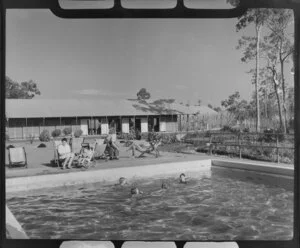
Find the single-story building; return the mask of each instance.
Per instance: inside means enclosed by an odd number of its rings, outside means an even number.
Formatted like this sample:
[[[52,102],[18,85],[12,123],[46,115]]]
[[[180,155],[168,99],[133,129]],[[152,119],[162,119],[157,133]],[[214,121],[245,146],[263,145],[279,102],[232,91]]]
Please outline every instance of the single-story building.
[[[151,102],[132,100],[110,100],[60,99],[7,99],[5,103],[6,105],[6,129],[10,139],[23,139],[33,136],[37,137],[45,129],[51,132],[56,129],[62,130],[67,127],[71,128],[73,132],[77,129],[82,129],[83,135],[106,134],[110,132],[117,133],[129,133],[131,128],[135,128],[142,133],[146,133],[150,131],[161,132],[175,132],[180,130],[180,124],[181,116],[188,116],[194,114],[195,110],[185,106],[175,103],[164,105],[152,104]]]

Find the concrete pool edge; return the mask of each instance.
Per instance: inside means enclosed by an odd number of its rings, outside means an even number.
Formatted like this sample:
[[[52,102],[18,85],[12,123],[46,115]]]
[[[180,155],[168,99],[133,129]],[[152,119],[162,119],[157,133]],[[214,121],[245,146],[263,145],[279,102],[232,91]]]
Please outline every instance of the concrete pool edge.
[[[271,175],[275,175],[293,177],[294,175],[294,168],[281,165],[273,164],[269,164],[256,162],[251,162],[251,164],[248,160],[247,162],[243,161],[230,160],[212,159],[211,162],[211,166],[215,166],[234,169],[239,169],[247,171],[251,171],[270,174]]]
[[[258,163],[250,161],[244,162],[244,161],[213,159],[207,159],[203,160],[199,160],[180,162],[176,162],[156,164],[152,164],[141,166],[137,166],[121,167],[105,169],[75,172],[59,174],[39,175],[26,177],[6,178],[6,193],[31,190],[36,189],[57,187],[62,186],[68,186],[88,183],[117,181],[120,176],[129,178],[136,177],[148,177],[166,174],[183,173],[187,171],[197,171],[210,172],[211,168],[218,167],[230,170],[235,169],[256,173],[261,173],[278,177],[284,177],[292,180],[294,177],[294,168],[275,164]]]
[[[150,165],[115,168],[89,171],[74,172],[59,174],[44,175],[24,177],[10,178],[6,179],[6,193],[31,190],[45,188],[51,188],[55,187],[76,185],[88,183],[103,182],[116,182],[121,177],[133,178],[136,177],[147,177],[179,173],[183,173],[187,171],[196,171],[211,172],[211,159],[206,160],[200,160],[181,162],[175,162]]]

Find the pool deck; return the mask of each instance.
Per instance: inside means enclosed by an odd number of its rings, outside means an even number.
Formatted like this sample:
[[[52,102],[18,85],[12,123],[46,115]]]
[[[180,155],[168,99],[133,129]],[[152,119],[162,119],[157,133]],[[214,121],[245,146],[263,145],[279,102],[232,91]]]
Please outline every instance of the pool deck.
[[[102,160],[97,160],[95,166],[87,169],[83,168],[75,168],[63,170],[59,168],[55,167],[46,166],[32,166],[29,164],[27,169],[25,168],[6,168],[6,178],[12,178],[34,176],[52,174],[60,174],[65,173],[98,170],[117,168],[134,167],[166,163],[181,162],[201,160],[214,159],[226,161],[239,162],[246,162],[254,164],[260,164],[277,167],[279,166],[281,167],[292,168],[295,166],[291,164],[281,164],[266,162],[256,161],[244,159],[231,158],[218,156],[209,156],[205,154],[191,154],[175,153],[163,152],[160,157],[156,158],[151,155],[147,155],[141,158],[133,158],[126,156],[121,155],[119,160],[106,161]]]

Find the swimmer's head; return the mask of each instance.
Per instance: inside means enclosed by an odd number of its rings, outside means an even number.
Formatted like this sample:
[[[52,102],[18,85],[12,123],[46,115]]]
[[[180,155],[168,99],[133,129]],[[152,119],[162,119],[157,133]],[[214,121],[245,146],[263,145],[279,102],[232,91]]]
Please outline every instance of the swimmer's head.
[[[168,188],[168,184],[165,182],[163,182],[161,186],[162,189],[167,189]]]
[[[140,192],[138,188],[136,187],[132,188],[131,189],[131,193],[132,195],[136,195],[140,194]]]
[[[127,182],[126,178],[122,177],[120,177],[119,180],[119,184],[121,185],[125,185]]]
[[[184,173],[181,173],[179,177],[180,181],[180,183],[186,183],[186,178]]]

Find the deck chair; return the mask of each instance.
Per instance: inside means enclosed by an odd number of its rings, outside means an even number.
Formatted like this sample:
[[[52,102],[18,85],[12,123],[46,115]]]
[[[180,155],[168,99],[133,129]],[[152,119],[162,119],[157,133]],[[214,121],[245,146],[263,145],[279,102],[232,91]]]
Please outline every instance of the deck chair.
[[[71,149],[74,154],[78,154],[80,153],[82,148],[83,138],[72,138],[71,147]]]
[[[161,140],[154,142],[150,142],[150,146],[146,147],[141,147],[140,145],[133,143],[132,144],[127,151],[131,150],[132,149],[134,155],[134,150],[136,150],[140,152],[140,155],[137,157],[139,158],[143,156],[143,155],[147,153],[148,154],[154,154],[156,158],[159,156],[159,152],[158,147],[161,143]]]
[[[61,141],[59,140],[55,140],[53,141],[54,153],[54,160],[53,160],[54,162],[57,166],[58,168],[63,161],[63,159],[59,159],[58,148],[58,147],[61,143]]]
[[[95,151],[97,147],[97,142],[92,142],[94,143],[89,143],[89,145],[88,150],[89,150],[88,154],[83,153],[83,149],[80,151],[82,151],[78,156],[78,165],[83,167],[88,168],[95,162],[95,157],[94,159],[95,153]]]
[[[95,149],[95,157],[102,159],[106,157],[104,153],[105,152],[106,144],[104,144],[104,140],[106,139],[96,139],[97,145],[97,147]]]
[[[27,158],[26,154],[25,149],[24,147],[17,147],[15,148],[9,148],[8,153],[9,163],[9,167],[18,166],[25,166],[23,167],[27,168]]]

